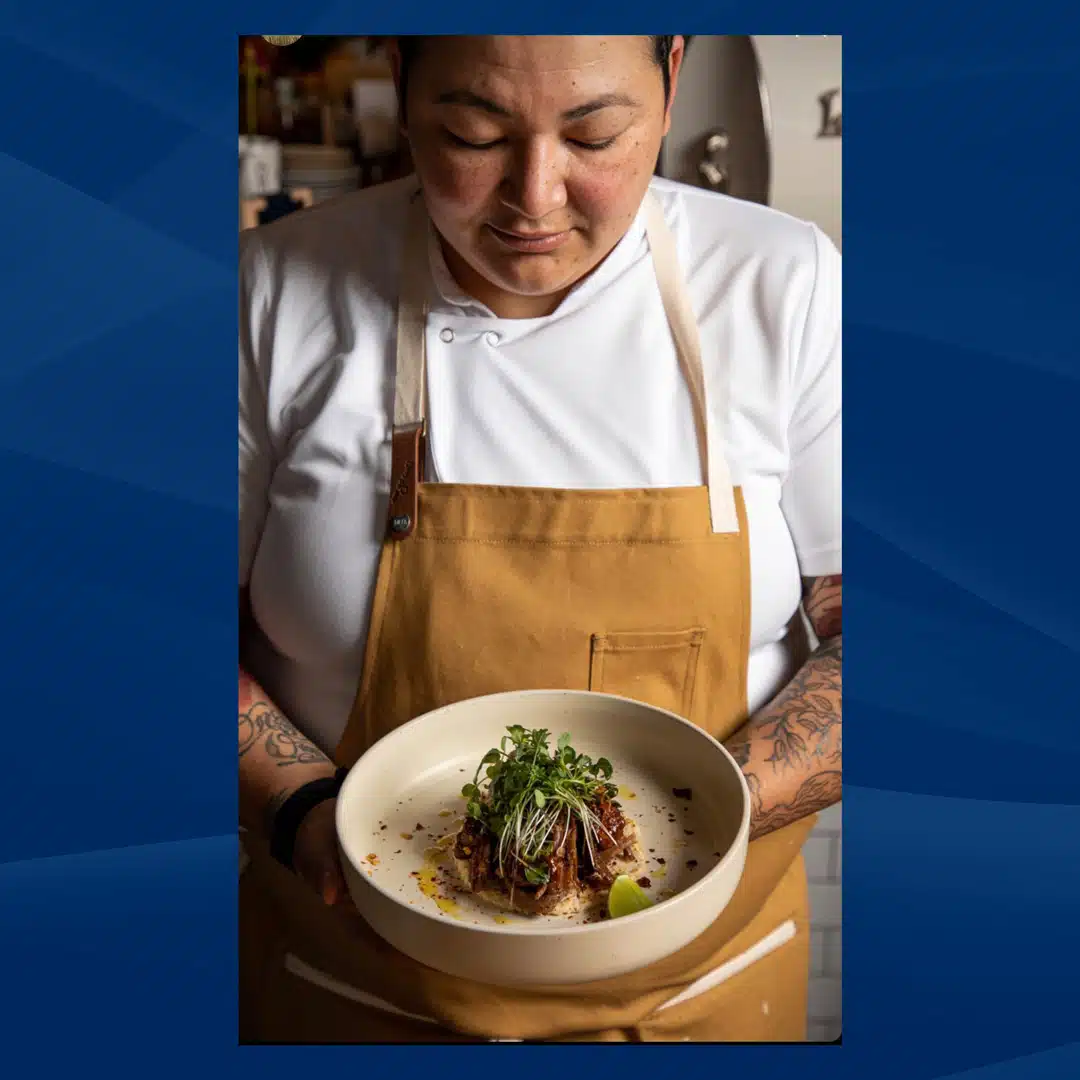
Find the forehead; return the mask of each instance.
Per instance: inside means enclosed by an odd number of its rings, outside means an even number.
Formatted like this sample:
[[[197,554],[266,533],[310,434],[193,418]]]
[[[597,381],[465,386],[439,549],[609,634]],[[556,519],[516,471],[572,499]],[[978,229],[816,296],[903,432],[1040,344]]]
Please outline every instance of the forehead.
[[[650,75],[653,67],[651,37],[637,36],[480,36],[434,37],[425,41],[413,63],[417,76],[439,80],[470,81],[477,75],[509,82],[544,80],[629,80]]]

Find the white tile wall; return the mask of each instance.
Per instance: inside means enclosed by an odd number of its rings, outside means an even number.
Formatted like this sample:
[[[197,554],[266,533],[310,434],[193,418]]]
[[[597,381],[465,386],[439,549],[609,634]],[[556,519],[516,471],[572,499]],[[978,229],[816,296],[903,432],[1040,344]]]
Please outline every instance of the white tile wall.
[[[831,1041],[841,1036],[842,1022],[841,992],[842,970],[842,913],[841,890],[842,846],[841,808],[839,804],[821,813],[818,824],[808,838],[804,847],[811,907],[811,961],[808,1012],[808,1036],[811,1041]]]

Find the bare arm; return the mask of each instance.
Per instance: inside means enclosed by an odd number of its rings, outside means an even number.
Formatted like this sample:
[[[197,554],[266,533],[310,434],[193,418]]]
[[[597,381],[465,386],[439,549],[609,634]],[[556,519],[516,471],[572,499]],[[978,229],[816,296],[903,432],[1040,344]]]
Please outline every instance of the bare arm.
[[[244,828],[266,833],[274,814],[293,791],[311,780],[334,774],[335,765],[317,746],[290,723],[257,683],[240,667],[239,672],[239,707],[240,818]]]
[[[335,763],[289,721],[242,666],[244,646],[252,627],[248,597],[241,591],[240,600],[241,663],[239,667],[239,796],[241,825],[269,839],[274,816],[291,794],[310,781],[335,774]],[[334,819],[336,799],[326,799],[307,812],[297,830],[293,855],[294,870],[330,905],[348,904],[348,895],[338,857]]]
[[[239,756],[240,786],[239,790],[240,824],[247,829],[267,834],[275,812],[297,788],[314,779],[334,774],[334,764],[315,744],[292,725],[253,678],[246,671],[243,664],[245,645],[254,629],[249,597],[245,589],[239,593],[239,619],[241,658],[239,669]]]
[[[743,770],[751,793],[751,840],[760,837],[838,802],[841,796],[842,754],[842,688],[841,575],[804,579],[804,608],[820,644],[786,687],[725,743]]]

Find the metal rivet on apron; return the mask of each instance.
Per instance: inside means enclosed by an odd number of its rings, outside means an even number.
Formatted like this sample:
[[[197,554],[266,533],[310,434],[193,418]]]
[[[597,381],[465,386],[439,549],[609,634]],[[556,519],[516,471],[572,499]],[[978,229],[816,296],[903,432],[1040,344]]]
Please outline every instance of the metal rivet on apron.
[[[449,343],[454,340],[454,331],[448,328],[444,328],[440,333],[440,337],[443,342]]]
[[[493,331],[488,331],[485,336],[485,339],[488,345],[492,347],[498,346],[501,340],[501,338],[499,334]]]
[[[411,524],[411,519],[410,515],[406,514],[393,517],[391,521],[391,527],[394,532],[399,533],[407,532]]]

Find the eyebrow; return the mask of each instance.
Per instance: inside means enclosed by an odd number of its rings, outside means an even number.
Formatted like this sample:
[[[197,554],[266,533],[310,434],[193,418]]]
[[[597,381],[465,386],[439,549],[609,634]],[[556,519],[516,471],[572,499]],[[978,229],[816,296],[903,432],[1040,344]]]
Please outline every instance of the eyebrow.
[[[492,115],[504,118],[513,116],[510,111],[492,101],[465,89],[441,93],[435,102],[440,105],[456,105],[479,109]],[[610,93],[562,113],[563,121],[576,121],[604,108],[617,106],[630,107],[638,107],[639,102],[626,94],[618,93]]]

